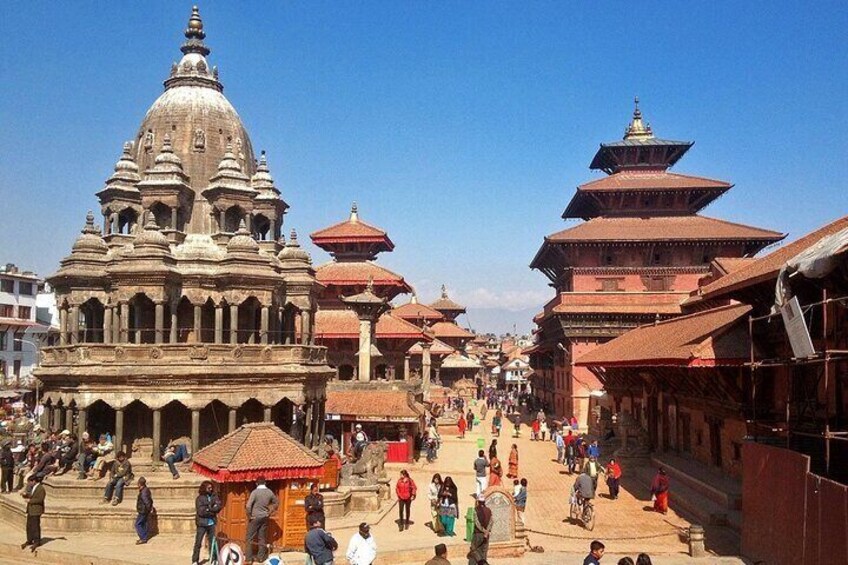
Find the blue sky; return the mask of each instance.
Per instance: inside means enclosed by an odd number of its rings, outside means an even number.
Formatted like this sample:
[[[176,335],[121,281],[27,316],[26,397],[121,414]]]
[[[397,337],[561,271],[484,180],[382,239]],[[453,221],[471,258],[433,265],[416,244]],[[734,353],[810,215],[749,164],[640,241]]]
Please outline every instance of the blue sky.
[[[380,263],[403,274],[429,301],[443,282],[470,307],[467,322],[479,330],[529,329],[531,315],[552,295],[543,276],[527,267],[545,235],[568,225],[559,217],[577,185],[599,176],[587,168],[599,142],[620,139],[638,93],[645,116],[659,136],[697,142],[674,170],[729,180],[737,186],[708,209],[705,214],[789,232],[792,239],[848,211],[848,39],[848,3],[750,2],[372,2],[200,3],[213,63],[219,67],[227,96],[240,112],[257,150],[265,148],[277,183],[291,207],[285,223],[305,234],[344,218],[355,199],[363,219],[386,229],[396,244],[395,252],[381,257]],[[21,2],[7,5],[0,26],[0,182],[2,262],[13,262],[44,275],[53,272],[66,254],[127,139],[132,137],[178,54],[191,2],[95,3]],[[321,250],[312,249],[316,263],[328,258]]]

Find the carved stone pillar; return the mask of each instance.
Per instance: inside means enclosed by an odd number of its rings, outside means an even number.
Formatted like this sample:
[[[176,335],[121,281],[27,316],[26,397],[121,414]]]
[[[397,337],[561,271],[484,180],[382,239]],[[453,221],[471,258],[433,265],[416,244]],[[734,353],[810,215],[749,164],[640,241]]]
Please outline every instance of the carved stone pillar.
[[[271,416],[272,408],[267,406],[265,406],[263,410],[263,422],[271,422]]]
[[[235,431],[236,427],[236,422],[237,408],[229,408],[228,421],[228,433]]]
[[[198,452],[199,446],[199,439],[200,411],[199,409],[191,409],[191,443],[192,455]]]
[[[112,309],[113,320],[112,325],[112,329],[113,333],[112,338],[112,343],[121,343],[121,324],[120,305],[116,304]]]
[[[129,303],[123,302],[120,307],[120,333],[121,331],[120,343],[129,343]]]
[[[78,305],[72,305],[70,311],[70,343],[75,344],[79,343],[79,331],[80,313],[80,309]]]
[[[312,325],[312,314],[310,310],[306,310],[302,312],[301,325],[301,344],[305,345],[309,345],[311,341]]]
[[[313,431],[313,409],[314,401],[310,400],[307,403],[306,414],[304,423],[305,429],[304,440],[303,442],[306,447],[311,447],[312,443]]]
[[[194,317],[193,324],[194,342],[198,343],[202,342],[202,307],[198,305],[194,305],[193,310]]]
[[[260,343],[264,345],[268,343],[269,314],[269,306],[261,306],[260,323]]]
[[[312,402],[313,407],[312,438],[309,447],[315,447],[319,443],[321,435],[320,434],[321,403],[317,399]]]
[[[124,411],[123,407],[115,408],[115,426],[114,449],[115,453],[123,450],[124,415]]]
[[[429,392],[431,376],[431,353],[430,355],[431,344],[427,342],[423,342],[422,345],[423,350],[422,355],[422,388],[424,401],[429,401]]]
[[[164,303],[160,302],[156,302],[154,307],[155,313],[155,328],[154,341],[157,345],[163,343],[164,337]]]
[[[404,381],[408,381],[410,377],[410,354],[405,354],[404,358],[403,377]]]
[[[171,210],[171,221],[170,228],[174,230],[177,230],[178,226],[177,227],[178,209],[177,207],[172,207]]]
[[[62,430],[63,420],[63,408],[57,405],[53,407],[53,419],[51,427],[51,431],[52,430],[57,432]]]
[[[318,401],[318,425],[316,435],[316,439],[313,443],[318,446],[325,436],[325,426],[326,416],[325,405],[326,399],[322,399]]]
[[[223,234],[226,230],[226,225],[225,210],[220,210],[219,213],[218,223],[219,225],[219,232]]]
[[[219,344],[223,343],[223,306],[219,304],[215,304],[215,324],[214,343]]]
[[[230,344],[238,344],[238,305],[230,305]]]
[[[161,445],[161,409],[156,408],[152,410],[152,432],[153,438],[152,460],[154,467],[158,467],[160,461]]]
[[[73,408],[69,406],[65,408],[65,413],[64,424],[63,429],[66,429],[72,432],[74,423],[73,422]]]
[[[82,442],[83,435],[87,430],[87,408],[79,408],[77,416],[77,435],[80,442]]]
[[[69,341],[68,338],[68,312],[67,307],[62,307],[59,312],[60,322],[60,345],[67,345]]]
[[[103,343],[108,344],[112,342],[112,323],[113,319],[112,308],[113,307],[107,306],[104,308],[103,327]]]
[[[360,381],[370,381],[371,377],[371,347],[372,323],[370,319],[359,319],[360,330],[359,335],[359,345],[358,360],[359,372],[358,377]]]
[[[169,342],[170,343],[178,343],[178,305],[172,305],[170,315]]]

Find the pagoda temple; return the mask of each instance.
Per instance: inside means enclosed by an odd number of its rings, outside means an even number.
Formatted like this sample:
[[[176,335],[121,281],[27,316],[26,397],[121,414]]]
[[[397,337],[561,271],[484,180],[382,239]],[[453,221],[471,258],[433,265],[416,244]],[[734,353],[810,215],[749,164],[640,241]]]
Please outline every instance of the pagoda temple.
[[[186,29],[181,59],[172,65],[162,93],[146,113],[134,139],[126,143],[114,171],[98,194],[103,230],[90,211],[79,237],[56,273],[47,279],[54,289],[60,316],[60,345],[43,349],[37,376],[44,384],[45,418],[53,429],[75,428],[79,433],[112,433],[116,450],[131,453],[134,461],[158,466],[162,447],[177,438],[189,437],[193,452],[248,422],[272,421],[310,447],[323,433],[326,380],[332,375],[325,348],[314,345],[313,327],[319,287],[308,254],[297,246],[296,233],[285,247],[280,237],[286,205],[273,181],[265,154],[255,161],[251,140],[236,110],[224,95],[218,69],[207,61],[210,51],[200,14],[194,7]]]
[[[385,310],[375,316],[371,329],[374,335],[371,350],[372,361],[369,375],[359,375],[360,320],[355,312],[347,306],[342,298],[361,294],[368,288],[377,297],[387,303],[399,295],[409,293],[412,289],[402,276],[375,263],[378,253],[393,251],[394,245],[385,231],[360,220],[357,206],[354,202],[347,220],[310,234],[312,242],[332,255],[332,260],[316,268],[316,279],[324,286],[318,297],[318,310],[316,320],[316,342],[328,348],[330,364],[335,367],[337,379],[366,381],[375,380],[410,380],[408,350],[417,342],[430,339],[419,327]]]
[[[556,294],[536,317],[536,344],[530,349],[536,397],[557,416],[576,416],[582,428],[588,426],[591,393],[599,394],[603,386],[586,367],[575,367],[572,360],[632,328],[681,314],[681,304],[696,287],[700,278],[710,274],[710,265],[716,257],[735,258],[749,257],[786,236],[777,232],[703,216],[698,212],[734,186],[728,182],[669,171],[694,144],[690,141],[675,141],[658,138],[644,119],[637,100],[633,115],[622,140],[601,144],[589,167],[607,175],[579,187],[561,217],[584,220],[575,226],[547,236],[530,266],[548,277]]]

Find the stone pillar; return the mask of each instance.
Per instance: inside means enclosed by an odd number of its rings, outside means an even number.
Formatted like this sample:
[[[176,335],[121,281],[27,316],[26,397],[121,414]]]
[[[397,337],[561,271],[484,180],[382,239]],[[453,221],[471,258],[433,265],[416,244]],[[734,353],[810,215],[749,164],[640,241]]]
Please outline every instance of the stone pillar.
[[[408,381],[410,377],[410,354],[405,354],[404,358],[403,377],[404,381]]]
[[[230,407],[228,417],[228,433],[233,432],[236,428],[236,419],[237,409]]]
[[[371,373],[371,349],[372,323],[370,319],[359,319],[360,330],[359,341],[359,351],[358,355],[359,359],[359,370],[358,377],[360,381],[370,381]]]
[[[422,384],[423,398],[425,402],[429,400],[429,393],[431,374],[431,357],[430,352],[431,344],[427,342],[423,342],[422,345],[423,350],[422,355]]]
[[[225,218],[225,210],[219,210],[219,217],[218,221],[219,227],[219,232],[224,234],[226,225]]]
[[[129,303],[125,302],[121,304],[120,311],[120,331],[121,335],[120,340],[121,343],[129,343]]]
[[[70,313],[70,343],[75,344],[79,343],[79,329],[80,313],[80,309],[78,305],[72,305]]]
[[[158,301],[155,305],[155,334],[154,341],[157,345],[163,343],[164,337],[164,303]]]
[[[215,307],[215,327],[214,342],[217,344],[221,344],[223,341],[223,306],[218,303]]]
[[[41,403],[42,410],[40,416],[39,414],[38,423],[43,429],[48,430],[50,426],[49,425],[49,420],[50,412],[48,408]]]
[[[103,343],[108,344],[112,342],[112,331],[113,333],[112,324],[113,320],[112,307],[108,306],[104,308],[103,329]]]
[[[83,433],[87,431],[87,409],[85,408],[78,409],[77,430],[77,435],[80,442],[82,442]]]
[[[67,307],[62,307],[59,312],[60,324],[60,345],[67,345],[69,340],[68,339],[68,314]]]
[[[313,409],[314,401],[310,400],[307,403],[306,414],[304,422],[305,433],[303,442],[306,447],[311,447],[312,443],[313,431]]]
[[[310,447],[314,447],[319,444],[321,436],[320,434],[321,412],[321,402],[317,399],[313,401],[313,412],[312,439]]]
[[[199,450],[199,439],[200,411],[199,409],[191,409],[191,444],[192,456]]]
[[[269,306],[261,306],[260,325],[260,343],[264,345],[268,344],[269,315]]]
[[[115,408],[115,426],[114,449],[115,453],[123,450],[124,413],[123,407]]]
[[[198,343],[202,342],[202,307],[199,305],[193,305],[193,324],[194,342]]]
[[[319,415],[318,420],[318,425],[316,433],[316,440],[314,443],[318,446],[325,436],[325,424],[326,418],[325,405],[326,399],[320,399],[318,402],[318,411]]]
[[[73,408],[69,406],[65,410],[65,424],[63,428],[73,432]]]
[[[152,410],[152,431],[153,439],[152,460],[154,468],[159,466],[161,447],[161,409],[157,408]]]
[[[120,233],[119,215],[117,213],[113,213],[111,217],[112,229],[111,227],[110,233]]]
[[[114,343],[121,343],[121,324],[120,305],[116,304],[112,309],[113,320],[112,325],[112,332],[113,330],[112,341]]]
[[[311,325],[312,313],[308,310],[304,310],[301,315],[301,344],[305,345],[309,345],[311,341]],[[370,352],[370,345],[369,350]]]
[[[172,305],[170,316],[169,343],[178,343],[178,320],[177,305]]]
[[[440,367],[436,366],[434,370],[434,374],[435,382],[437,385],[441,385],[440,374]]]
[[[51,430],[56,431],[62,431],[63,408],[57,405],[53,407],[53,417],[52,421]]]
[[[267,406],[265,406],[263,410],[263,422],[267,422],[265,423],[271,422],[271,416],[272,408]]]
[[[171,221],[170,228],[174,230],[178,229],[177,228],[178,208],[176,207],[172,207],[171,210]]]
[[[234,344],[238,343],[238,305],[230,305],[230,343]]]

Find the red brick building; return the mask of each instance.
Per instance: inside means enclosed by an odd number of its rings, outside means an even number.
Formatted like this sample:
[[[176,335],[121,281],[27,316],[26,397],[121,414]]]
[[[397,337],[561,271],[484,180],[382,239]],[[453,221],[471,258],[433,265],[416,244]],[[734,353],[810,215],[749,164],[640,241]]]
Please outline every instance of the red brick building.
[[[690,149],[694,142],[665,140],[655,137],[650,126],[644,123],[638,104],[622,141],[601,144],[589,167],[608,175],[578,187],[562,218],[584,220],[575,226],[547,236],[530,266],[546,275],[557,293],[536,318],[536,345],[530,350],[535,393],[556,416],[576,416],[583,427],[589,423],[590,398],[601,391],[602,385],[587,367],[575,367],[573,361],[597,346],[637,326],[680,315],[682,303],[697,286],[699,279],[710,274],[710,263],[717,257],[750,257],[763,248],[782,239],[785,234],[699,215],[700,210],[733,187],[729,182],[668,171]]]

